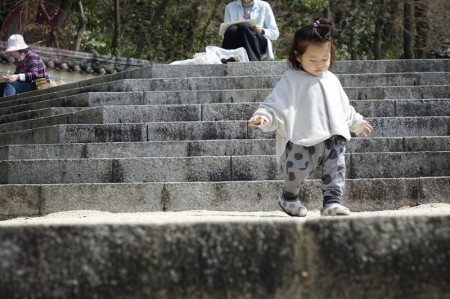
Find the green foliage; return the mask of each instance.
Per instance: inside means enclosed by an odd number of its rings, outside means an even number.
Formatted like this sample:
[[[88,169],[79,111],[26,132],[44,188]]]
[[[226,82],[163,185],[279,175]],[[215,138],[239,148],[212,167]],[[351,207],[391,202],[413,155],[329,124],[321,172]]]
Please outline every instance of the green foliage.
[[[356,47],[355,51],[358,53],[359,59],[373,59],[372,50],[372,42],[374,31],[374,25],[372,21],[373,16],[369,11],[368,15],[366,11],[357,9],[349,14],[344,20],[345,23],[350,25],[342,29],[336,42],[337,49],[339,54],[338,59],[350,59],[350,55],[351,49],[348,47]]]
[[[88,20],[81,45],[80,51],[108,55],[115,53],[122,56],[149,59],[156,62],[167,62],[190,58],[196,53],[203,52],[208,45],[221,46],[221,38],[218,34],[218,28],[223,19],[225,5],[231,1],[215,0],[189,0],[120,0],[120,47],[115,49],[115,19],[114,0],[99,0],[93,1],[83,0],[84,12]],[[280,37],[274,44],[276,59],[284,59],[293,34],[300,27],[310,24],[317,17],[328,17],[335,23],[337,31],[335,41],[338,53],[338,59],[374,59],[373,49],[376,17],[382,20],[382,34],[380,42],[384,58],[401,58],[403,49],[403,1],[389,0],[267,0],[272,7],[280,30]],[[430,36],[436,36],[435,40],[447,34],[449,4],[447,0],[416,0],[431,4],[429,9],[434,8],[433,17],[443,19],[441,27],[436,26],[439,22],[432,23],[434,30],[430,30]],[[71,34],[74,41],[80,22],[80,12],[78,8],[78,1],[73,1],[70,9],[66,12],[73,27],[67,34]],[[5,19],[9,11],[24,1],[18,0],[3,0],[0,5],[0,21]],[[59,6],[63,0],[45,0]]]
[[[305,12],[314,14],[315,13],[320,12],[327,7],[328,3],[328,0],[295,0],[291,1],[287,1],[287,2],[291,2],[292,8],[294,10],[300,10]]]

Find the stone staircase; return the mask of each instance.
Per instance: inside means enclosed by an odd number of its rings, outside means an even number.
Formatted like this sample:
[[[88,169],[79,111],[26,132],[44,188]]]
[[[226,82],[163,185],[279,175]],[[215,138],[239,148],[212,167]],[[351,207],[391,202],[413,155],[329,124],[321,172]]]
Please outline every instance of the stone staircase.
[[[285,61],[193,66],[156,65],[47,90],[0,100],[0,218],[41,216],[56,212],[86,210],[120,213],[195,211],[199,210],[247,213],[270,213],[278,209],[276,199],[282,184],[280,169],[274,158],[274,136],[247,125],[246,121],[288,68]],[[449,228],[449,217],[360,219],[329,219],[310,223],[276,214],[271,220],[239,223],[228,219],[221,225],[214,222],[181,224],[109,225],[104,223],[86,227],[81,224],[55,226],[50,233],[40,225],[0,230],[0,238],[19,247],[40,238],[49,244],[65,244],[86,249],[91,243],[120,248],[119,253],[102,252],[120,261],[112,264],[145,276],[146,269],[168,272],[164,278],[133,278],[130,273],[118,273],[109,266],[101,265],[109,284],[103,282],[98,272],[89,279],[80,274],[75,284],[85,283],[85,287],[70,285],[70,274],[56,289],[46,285],[34,298],[85,298],[85,293],[97,298],[282,298],[343,298],[396,298],[400,295],[415,295],[419,298],[437,298],[450,293],[448,286],[444,287],[440,273],[447,273],[441,262],[422,262],[434,275],[409,273],[407,259],[414,259],[423,249],[421,244],[404,241],[410,248],[405,258],[396,251],[401,262],[386,261],[385,268],[363,260],[384,256],[373,244],[378,238],[363,229],[372,227],[387,236],[385,254],[392,254],[391,241],[399,231],[411,238],[414,227],[431,244],[447,243],[428,249],[447,258],[450,254],[448,229],[430,234],[442,225]],[[340,79],[354,107],[370,121],[375,129],[370,138],[353,139],[346,150],[347,184],[344,202],[352,211],[378,211],[430,203],[450,203],[450,60],[339,61],[332,70]],[[352,255],[359,257],[351,245],[353,236],[372,256],[361,255],[362,262],[372,266],[354,272],[342,270],[351,279],[352,291],[346,296],[346,290],[313,291],[330,268],[324,266],[315,272],[301,267],[318,260],[304,257],[314,251],[319,257],[325,246],[342,246],[339,240],[319,232],[336,228]],[[301,196],[309,210],[319,209],[321,203],[320,174],[317,170],[302,190]],[[393,270],[396,281],[389,275],[363,290],[358,287],[358,281],[368,283],[362,272],[374,273]],[[20,282],[20,275],[4,280],[11,284],[0,283],[0,292],[14,298],[26,298],[23,292],[13,293],[9,288]],[[125,248],[106,237],[110,233],[114,235],[131,234],[137,243],[127,240]],[[44,245],[39,251],[45,250],[73,261],[79,255]],[[9,264],[0,260],[0,269],[23,268],[32,271],[27,263]],[[133,252],[147,265],[128,267]],[[43,263],[51,270],[54,262],[42,255],[32,263]],[[0,245],[0,257],[11,257],[12,247]],[[413,275],[423,284],[406,283],[396,280]],[[184,260],[173,261],[174,269],[163,263],[179,253]],[[211,241],[212,253],[194,240]],[[95,258],[89,255],[83,266],[94,268]],[[77,274],[80,270],[66,260],[59,261]],[[380,285],[392,287],[398,291],[375,291]],[[285,286],[283,279],[298,285],[299,289]],[[117,289],[136,291],[127,297]],[[391,269],[395,266],[407,272],[406,276]],[[47,282],[58,282],[58,277],[48,276]],[[160,253],[160,257],[146,255],[146,251]],[[30,286],[37,286],[40,280],[30,279]],[[263,237],[252,244],[254,233]],[[198,275],[188,276],[190,266]],[[66,237],[74,233],[80,242]],[[189,246],[193,251],[177,250]],[[346,263],[336,262],[344,270]],[[412,287],[406,291],[398,286]]]

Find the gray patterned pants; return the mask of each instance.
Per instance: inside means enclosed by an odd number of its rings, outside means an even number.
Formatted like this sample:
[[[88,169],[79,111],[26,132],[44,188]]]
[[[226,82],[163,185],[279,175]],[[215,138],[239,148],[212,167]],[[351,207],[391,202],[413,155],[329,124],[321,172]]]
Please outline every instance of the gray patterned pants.
[[[313,172],[318,165],[322,168],[322,189],[324,201],[324,205],[332,203],[339,203],[344,191],[345,183],[345,138],[338,136],[332,136],[332,137],[316,145],[310,147],[306,147],[288,142],[284,153],[285,163],[282,163],[284,176],[284,185],[283,192],[286,198],[292,198],[298,197],[300,187],[304,180],[308,178]]]

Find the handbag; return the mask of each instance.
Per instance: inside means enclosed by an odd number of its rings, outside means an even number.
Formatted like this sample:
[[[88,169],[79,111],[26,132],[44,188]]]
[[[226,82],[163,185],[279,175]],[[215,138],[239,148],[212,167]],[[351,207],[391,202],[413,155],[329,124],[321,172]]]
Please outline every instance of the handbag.
[[[34,80],[35,85],[37,90],[41,90],[46,89],[49,87],[47,81],[48,80],[44,77],[45,78],[41,78]]]

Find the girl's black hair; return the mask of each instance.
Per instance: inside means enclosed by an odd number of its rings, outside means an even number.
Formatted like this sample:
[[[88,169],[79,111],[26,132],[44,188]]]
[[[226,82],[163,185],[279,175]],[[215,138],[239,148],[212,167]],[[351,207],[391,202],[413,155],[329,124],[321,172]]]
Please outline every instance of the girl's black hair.
[[[302,69],[301,64],[297,61],[297,57],[304,54],[307,48],[310,44],[331,42],[331,59],[330,66],[332,66],[336,59],[335,49],[333,41],[334,33],[335,32],[333,24],[330,20],[323,18],[317,18],[311,25],[305,26],[299,29],[295,32],[293,41],[290,49],[288,55],[288,62],[291,68],[296,69]]]

